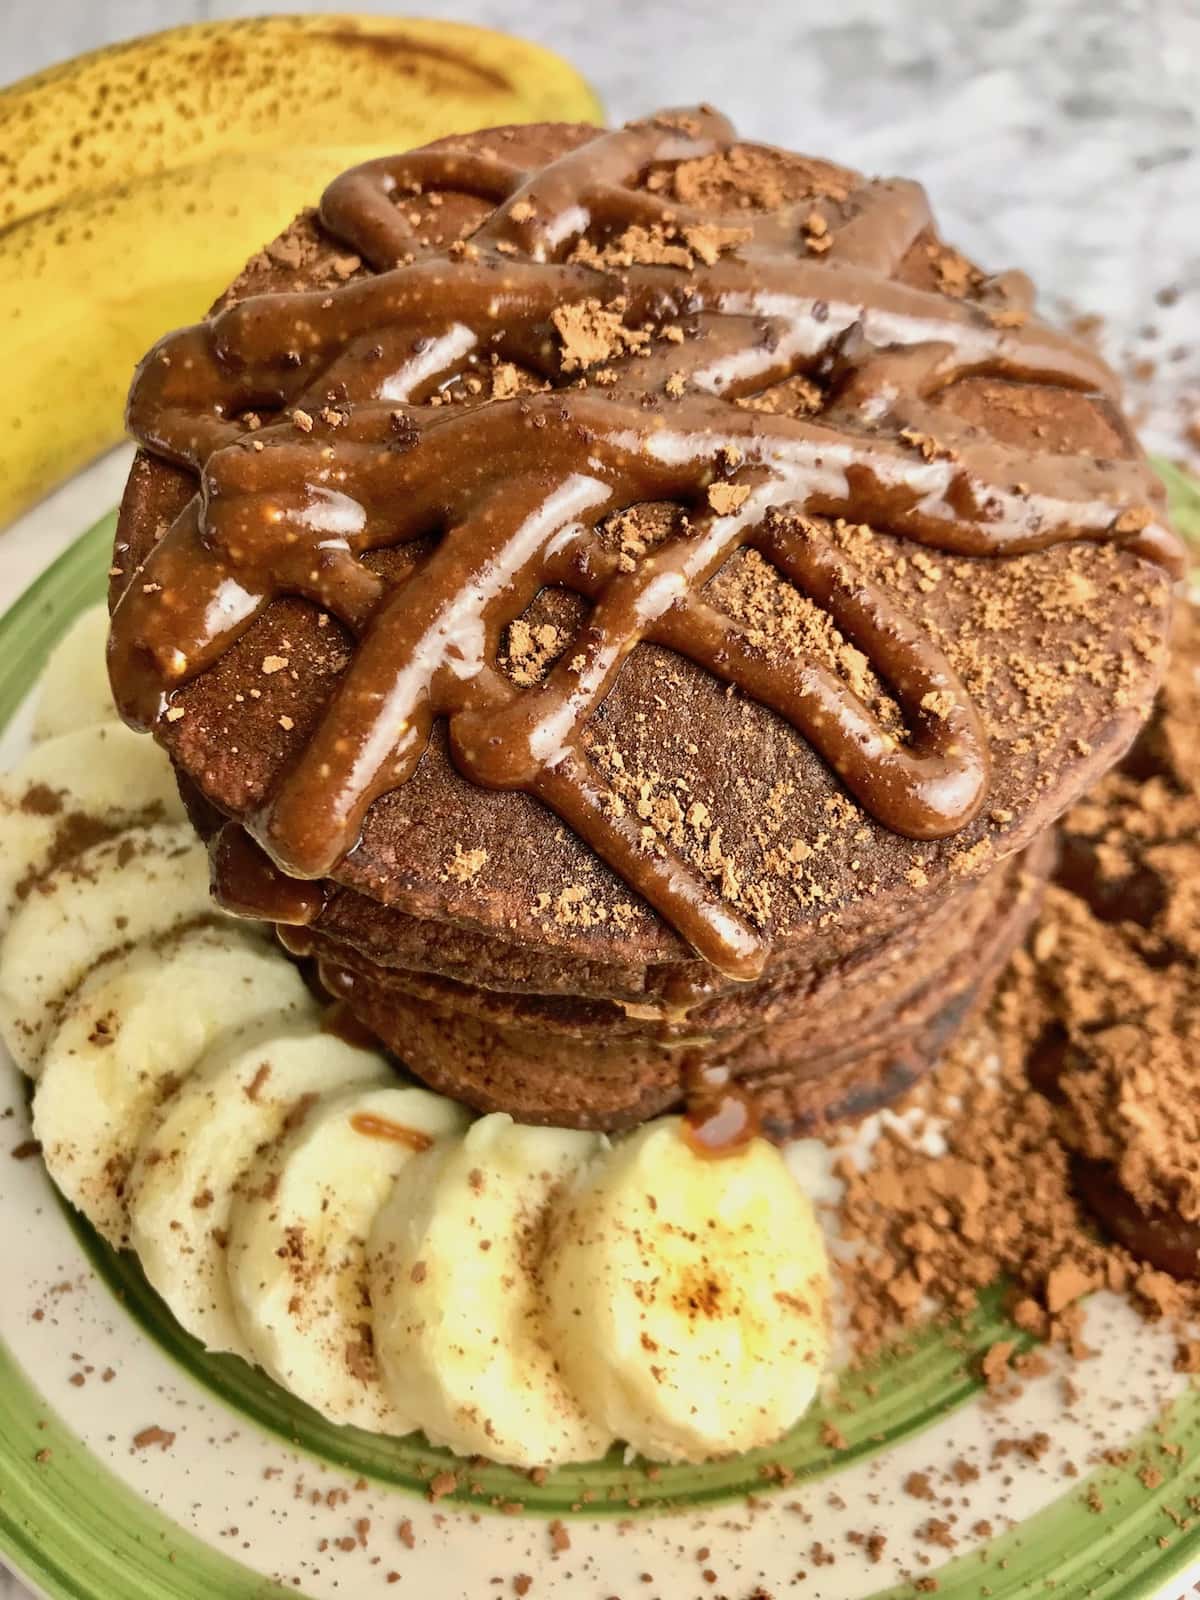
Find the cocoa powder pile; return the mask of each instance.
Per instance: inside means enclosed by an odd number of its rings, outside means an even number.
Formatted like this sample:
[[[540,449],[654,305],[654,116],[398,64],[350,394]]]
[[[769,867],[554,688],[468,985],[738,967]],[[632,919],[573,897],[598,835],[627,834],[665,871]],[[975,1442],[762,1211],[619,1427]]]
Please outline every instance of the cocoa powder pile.
[[[839,1160],[841,1233],[861,1247],[840,1267],[857,1351],[865,1356],[927,1316],[930,1303],[955,1316],[971,1311],[981,1290],[1003,1275],[1010,1286],[1008,1310],[1019,1328],[1082,1353],[1080,1299],[1100,1286],[1124,1293],[1147,1318],[1178,1321],[1181,1366],[1195,1366],[1187,1324],[1200,1313],[1200,913],[1200,753],[1195,738],[1200,702],[1200,626],[1191,606],[1180,607],[1171,669],[1149,726],[1127,759],[1063,819],[1060,866],[1028,945],[1014,960],[988,1011],[940,1068],[906,1099],[863,1163],[846,1154]],[[988,1380],[1003,1381],[1008,1351],[986,1364]]]

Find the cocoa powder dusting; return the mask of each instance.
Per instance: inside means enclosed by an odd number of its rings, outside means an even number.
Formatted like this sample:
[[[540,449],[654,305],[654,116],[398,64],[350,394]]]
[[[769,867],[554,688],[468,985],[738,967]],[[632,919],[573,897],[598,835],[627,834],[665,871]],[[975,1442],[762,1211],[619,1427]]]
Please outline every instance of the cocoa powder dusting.
[[[1007,1309],[1019,1329],[1082,1353],[1080,1300],[1097,1287],[1124,1293],[1151,1320],[1200,1315],[1200,1270],[1200,1116],[1195,1095],[1200,1015],[1200,759],[1194,739],[1199,693],[1200,630],[1192,607],[1180,607],[1172,665],[1152,720],[1131,755],[1064,819],[1061,864],[1027,948],[1018,954],[984,1018],[905,1104],[915,1115],[915,1134],[892,1124],[879,1137],[865,1170],[843,1157],[840,1230],[863,1247],[841,1272],[858,1353],[867,1355],[928,1314],[930,1303],[955,1316],[971,1311],[981,1290],[1003,1275],[1011,1285]],[[1017,1346],[1008,1340],[989,1349],[981,1367],[989,1386],[1002,1390]],[[944,1133],[944,1153],[928,1154],[920,1135],[933,1124]],[[1179,1369],[1191,1370],[1195,1344],[1181,1337]]]

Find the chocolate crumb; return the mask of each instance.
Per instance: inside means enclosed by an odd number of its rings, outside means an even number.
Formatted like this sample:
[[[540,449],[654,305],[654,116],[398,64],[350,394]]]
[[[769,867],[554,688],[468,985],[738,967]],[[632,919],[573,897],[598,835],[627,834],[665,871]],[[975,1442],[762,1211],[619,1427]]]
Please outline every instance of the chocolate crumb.
[[[163,1428],[157,1425],[152,1425],[139,1431],[132,1439],[133,1449],[142,1450],[156,1446],[164,1451],[170,1448],[174,1443],[176,1436],[175,1432]]]

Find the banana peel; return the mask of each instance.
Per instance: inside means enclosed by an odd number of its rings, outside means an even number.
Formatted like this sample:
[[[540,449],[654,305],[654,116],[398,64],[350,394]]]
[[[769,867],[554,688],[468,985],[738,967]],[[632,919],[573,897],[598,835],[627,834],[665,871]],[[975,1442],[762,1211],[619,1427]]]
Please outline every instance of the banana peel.
[[[0,526],[122,437],[124,402],[134,365],[163,330],[197,319],[258,246],[271,237],[311,197],[314,156],[327,161],[333,172],[379,152],[376,146],[346,147],[338,152],[300,150],[288,158],[226,155],[190,172],[185,187],[193,216],[180,217],[180,175],[168,173],[69,204],[23,222],[18,237],[0,235],[0,345],[8,376],[0,391]]]
[[[461,24],[352,16],[311,16],[207,24],[178,28],[78,58],[0,91],[0,349],[6,373],[0,392],[0,526],[121,437],[125,393],[136,361],[162,331],[199,316],[250,257],[347,166],[444,135],[513,121],[599,121],[599,104],[584,80],[560,58],[534,44]]]

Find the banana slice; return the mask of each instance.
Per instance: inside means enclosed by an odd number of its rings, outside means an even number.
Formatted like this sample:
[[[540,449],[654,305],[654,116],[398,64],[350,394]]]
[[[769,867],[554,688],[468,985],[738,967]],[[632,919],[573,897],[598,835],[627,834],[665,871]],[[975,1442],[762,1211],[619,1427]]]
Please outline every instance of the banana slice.
[[[210,898],[207,853],[188,827],[162,825],[131,830],[93,847],[47,874],[14,914],[0,947],[0,1036],[23,1071],[36,1076],[45,1047],[66,1000],[90,968],[107,955],[155,935],[162,935],[183,924],[216,914]]]
[[[612,1435],[592,1421],[563,1382],[543,1335],[537,1276],[541,1219],[558,1185],[603,1147],[598,1136],[566,1130],[520,1126],[499,1113],[478,1121],[463,1138],[415,1157],[405,1166],[375,1224],[368,1249],[377,1356],[396,1407],[415,1419],[432,1442],[525,1468],[592,1459],[605,1453]]]
[[[773,1147],[760,1139],[721,1159],[697,1157],[681,1137],[678,1118],[648,1124],[582,1173],[554,1211],[543,1270],[549,1333],[568,1383],[612,1432],[652,1459],[696,1461],[772,1444],[803,1414],[813,1399],[829,1353],[829,1278],[823,1238],[812,1206]]]
[[[260,1146],[276,1138],[288,1124],[299,1127],[320,1097],[354,1086],[387,1082],[391,1071],[380,1056],[358,1049],[321,1030],[315,1017],[287,1028],[275,1020],[241,1032],[210,1053],[161,1108],[144,1135],[126,1188],[131,1240],[146,1276],[184,1328],[212,1350],[234,1351],[252,1362],[253,1354],[238,1327],[226,1266],[226,1244],[235,1187]]]
[[[139,1144],[157,1103],[220,1037],[265,1017],[300,1017],[313,1006],[301,976],[265,940],[235,925],[189,930],[152,946],[142,946],[92,971],[69,1002],[62,1021],[47,1047],[34,1101],[34,1132],[41,1142],[48,1171],[62,1192],[115,1247],[129,1242],[124,1187]]]
[[[411,1433],[418,1424],[391,1402],[375,1362],[365,1259],[366,1238],[401,1169],[420,1151],[467,1127],[467,1113],[457,1104],[416,1087],[354,1089],[320,1103],[302,1124],[261,1155],[244,1176],[234,1200],[229,1229],[228,1269],[239,1325],[256,1359],[279,1383],[334,1422],[392,1434]]]
[[[95,842],[104,830],[156,821],[181,822],[185,816],[170,762],[154,741],[115,722],[102,722],[59,735],[35,746],[18,766],[0,780],[0,934],[5,928],[16,905],[51,866]]]
[[[118,719],[106,669],[106,645],[109,621],[107,608],[101,604],[83,611],[55,646],[43,671],[34,716],[33,739],[42,741],[100,722],[110,722]]]

